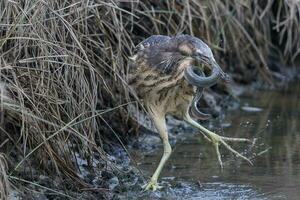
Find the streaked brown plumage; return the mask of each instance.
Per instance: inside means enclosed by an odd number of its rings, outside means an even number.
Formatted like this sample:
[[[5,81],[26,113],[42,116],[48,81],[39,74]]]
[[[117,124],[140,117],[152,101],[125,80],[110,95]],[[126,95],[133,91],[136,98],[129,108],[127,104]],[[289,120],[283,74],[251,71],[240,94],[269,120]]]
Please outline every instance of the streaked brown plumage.
[[[209,47],[201,39],[187,35],[180,35],[172,37],[156,35],[148,38],[139,44],[135,50],[135,54],[132,58],[133,62],[129,72],[128,82],[138,97],[142,100],[159,133],[164,145],[164,153],[158,166],[149,183],[144,186],[146,190],[151,188],[155,190],[157,187],[157,179],[164,165],[171,153],[171,147],[168,140],[168,135],[165,120],[166,114],[170,114],[184,120],[198,129],[207,139],[213,143],[217,152],[219,162],[222,168],[222,162],[218,147],[221,143],[228,149],[240,157],[251,163],[252,162],[231,148],[225,141],[249,141],[248,139],[238,138],[229,138],[220,136],[206,129],[191,118],[189,110],[192,106],[200,117],[207,118],[208,115],[201,113],[196,107],[197,102],[201,96],[202,88],[210,86],[214,84],[221,78],[226,80],[227,76],[217,64]],[[197,65],[204,62],[212,71],[210,75],[206,77],[203,72],[202,68]]]
[[[131,69],[130,79],[129,84],[133,86],[139,97],[143,99],[147,94],[152,93],[156,96],[158,95],[158,100],[161,101],[167,96],[171,99],[177,100],[176,95],[183,96],[180,92],[176,94],[174,92],[171,88],[175,86],[180,87],[184,92],[190,96],[195,96],[196,87],[188,86],[187,85],[183,78],[185,68],[194,63],[195,60],[182,54],[182,52],[178,51],[178,39],[184,41],[192,36],[182,35],[176,38],[176,44],[175,39],[167,36],[155,35],[150,37],[138,45],[135,50],[137,54],[135,55],[136,59],[134,65]],[[203,120],[208,119],[210,115],[202,113],[196,109],[197,101],[195,101],[192,111],[193,115]],[[201,96],[202,89],[198,89],[199,91],[197,97],[202,97]],[[184,44],[182,49],[187,49]],[[194,99],[199,101],[199,98]],[[156,88],[157,85],[161,85],[160,86]],[[177,80],[179,82],[173,82]]]
[[[183,58],[173,65],[168,69],[157,68],[158,65],[152,65],[154,62],[150,63],[146,62],[150,59],[147,55],[148,51],[143,51],[137,58],[136,63],[136,67],[135,71],[130,78],[129,83],[134,89],[139,98],[143,99],[146,107],[150,106],[157,106],[161,108],[165,113],[174,114],[175,109],[178,113],[178,110],[175,108],[180,105],[181,112],[185,112],[188,108],[191,102],[196,90],[196,88],[187,83],[184,78],[184,71],[186,66],[192,64],[193,60],[188,58]],[[180,117],[183,115],[179,115],[176,117]],[[150,47],[148,50],[152,50]]]

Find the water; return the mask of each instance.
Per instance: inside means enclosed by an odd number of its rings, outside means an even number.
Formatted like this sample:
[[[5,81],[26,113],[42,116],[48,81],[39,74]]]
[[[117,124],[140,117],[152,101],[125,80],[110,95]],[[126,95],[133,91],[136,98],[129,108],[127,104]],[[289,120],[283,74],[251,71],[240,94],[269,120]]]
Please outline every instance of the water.
[[[249,157],[253,157],[254,166],[251,166],[243,160],[235,158],[232,154],[225,149],[221,147],[221,152],[223,156],[224,165],[224,172],[220,171],[213,147],[200,135],[194,134],[173,145],[173,152],[160,177],[159,182],[165,188],[156,192],[137,193],[129,191],[123,198],[133,197],[145,199],[300,199],[300,83],[293,84],[287,89],[283,91],[258,91],[241,97],[242,108],[238,110],[228,112],[225,118],[222,122],[215,120],[213,123],[217,133],[231,137],[258,138],[257,144],[252,149],[246,144],[234,143],[232,146],[240,152],[244,152]],[[160,159],[162,151],[162,146],[160,146],[153,152],[149,153],[141,151],[135,151],[133,154],[135,160],[139,163],[139,167],[146,176],[150,176],[154,171]]]

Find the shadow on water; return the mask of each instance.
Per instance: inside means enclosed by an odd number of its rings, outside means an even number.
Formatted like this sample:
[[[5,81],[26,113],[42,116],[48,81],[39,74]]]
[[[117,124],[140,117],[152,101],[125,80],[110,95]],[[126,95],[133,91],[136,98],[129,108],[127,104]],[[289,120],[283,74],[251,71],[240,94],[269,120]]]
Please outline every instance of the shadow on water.
[[[215,132],[233,137],[259,138],[257,143],[253,149],[245,151],[248,145],[233,144],[234,148],[253,158],[254,166],[250,166],[244,161],[237,159],[223,148],[221,150],[225,164],[224,172],[220,172],[214,151],[211,145],[207,142],[199,135],[192,134],[191,136],[173,145],[173,153],[168,163],[165,167],[161,175],[160,181],[165,189],[155,192],[132,194],[129,191],[125,196],[134,196],[145,199],[205,199],[300,199],[300,82],[293,84],[285,90],[281,91],[256,91],[253,93],[246,94],[241,97],[241,109],[232,111],[227,114],[225,119],[222,123],[214,122],[214,127],[222,127],[222,125],[230,124],[230,126],[225,126]],[[157,151],[149,153],[135,152],[134,157],[140,163],[139,167],[143,170],[145,174],[150,176],[159,161],[162,151],[160,146]]]

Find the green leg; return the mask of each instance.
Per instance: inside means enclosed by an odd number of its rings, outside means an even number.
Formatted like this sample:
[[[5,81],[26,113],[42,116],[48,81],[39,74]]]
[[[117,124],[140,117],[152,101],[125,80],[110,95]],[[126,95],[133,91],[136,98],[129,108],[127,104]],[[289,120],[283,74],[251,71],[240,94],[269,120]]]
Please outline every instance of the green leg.
[[[155,190],[161,188],[157,183],[158,178],[164,166],[171,154],[172,148],[171,150],[171,145],[169,144],[168,137],[167,129],[164,115],[158,115],[157,113],[155,114],[150,112],[150,114],[158,131],[163,142],[164,152],[159,164],[157,168],[151,178],[149,182],[143,186],[143,187],[145,191],[150,189]]]
[[[225,148],[226,148],[237,156],[245,160],[251,164],[252,165],[253,165],[251,161],[249,159],[242,155],[225,142],[225,141],[240,142],[251,142],[251,140],[243,138],[232,138],[220,136],[202,126],[191,118],[189,114],[186,114],[184,120],[196,128],[198,128],[200,131],[204,136],[207,139],[213,144],[217,154],[219,164],[220,164],[221,169],[223,169],[223,164],[221,159],[221,155],[219,149],[219,145],[221,144],[225,146]]]

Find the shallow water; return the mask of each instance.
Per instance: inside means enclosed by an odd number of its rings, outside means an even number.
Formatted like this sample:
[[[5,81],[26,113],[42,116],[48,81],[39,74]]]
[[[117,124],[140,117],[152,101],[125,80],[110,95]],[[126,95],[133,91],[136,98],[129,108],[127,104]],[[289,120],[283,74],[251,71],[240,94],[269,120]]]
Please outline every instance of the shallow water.
[[[155,192],[138,193],[131,191],[123,195],[124,198],[135,197],[138,199],[186,199],[300,199],[300,82],[293,84],[288,88],[282,91],[262,91],[250,92],[241,97],[241,101],[242,107],[237,110],[229,111],[222,122],[216,120],[212,122],[213,127],[218,127],[214,130],[219,134],[231,137],[259,138],[254,148],[247,144],[236,143],[232,144],[234,148],[248,157],[251,157],[254,164],[253,166],[234,156],[225,149],[221,147],[221,152],[223,156],[224,168],[223,172],[220,171],[215,153],[212,147],[201,135],[186,133],[189,136],[173,145],[173,152],[160,177],[159,182],[164,188],[159,191]],[[149,176],[153,173],[160,159],[162,151],[162,146],[160,146],[153,152],[149,153],[141,151],[134,151],[133,156],[144,175]]]

